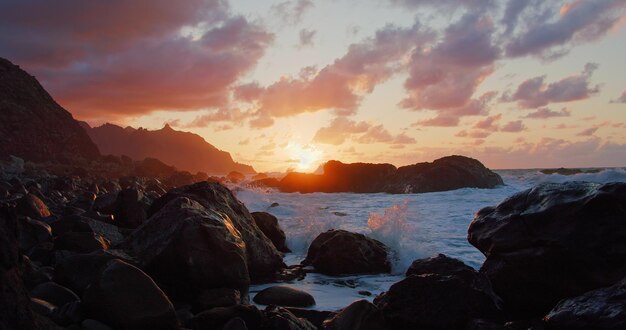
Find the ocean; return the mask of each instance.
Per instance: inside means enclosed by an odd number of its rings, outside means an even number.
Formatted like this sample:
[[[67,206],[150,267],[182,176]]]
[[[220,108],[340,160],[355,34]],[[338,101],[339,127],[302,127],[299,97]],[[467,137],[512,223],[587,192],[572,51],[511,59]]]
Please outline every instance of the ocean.
[[[287,237],[287,245],[293,252],[285,255],[285,264],[298,264],[305,258],[309,244],[318,234],[330,229],[343,229],[364,234],[384,242],[393,252],[391,259],[393,269],[391,274],[334,277],[311,273],[303,280],[283,284],[307,291],[315,297],[316,305],[311,309],[324,310],[335,310],[345,307],[355,300],[366,299],[370,300],[404,277],[404,273],[413,260],[432,256],[441,253],[461,260],[470,266],[479,269],[485,258],[482,253],[467,242],[467,229],[477,211],[484,207],[496,205],[509,196],[543,182],[588,181],[600,183],[609,182],[626,182],[626,169],[606,169],[597,173],[581,174],[566,176],[556,174],[546,175],[536,170],[507,170],[495,171],[503,177],[505,185],[494,189],[479,189],[469,188],[443,192],[397,195],[389,194],[317,193],[305,194],[279,192],[263,189],[234,188],[237,198],[243,202],[250,211],[266,211],[276,216]],[[262,289],[276,284],[253,285],[250,289],[250,297]],[[271,208],[274,202],[279,205]]]

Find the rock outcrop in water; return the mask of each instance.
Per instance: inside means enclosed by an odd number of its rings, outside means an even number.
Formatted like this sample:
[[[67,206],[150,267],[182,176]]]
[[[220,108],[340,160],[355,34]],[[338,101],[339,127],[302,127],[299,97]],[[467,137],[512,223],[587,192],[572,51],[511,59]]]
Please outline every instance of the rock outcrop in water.
[[[540,317],[552,309],[559,300],[579,295],[587,291],[612,285],[626,276],[626,183],[616,183],[600,184],[580,182],[570,182],[562,184],[543,184],[511,196],[495,207],[488,207],[479,211],[468,229],[468,241],[488,257],[480,269],[492,282],[494,290],[504,301],[506,309],[520,317]]]
[[[90,160],[100,156],[98,149],[71,114],[60,106],[44,89],[35,78],[7,60],[0,58],[0,142],[0,158],[7,158],[10,154],[29,161],[40,162],[53,160],[63,162],[79,158]]]
[[[93,128],[83,121],[82,126],[103,154],[120,156],[125,155],[133,159],[156,158],[179,169],[194,172],[203,172],[211,174],[220,174],[224,175],[232,171],[236,171],[246,174],[256,173],[251,166],[235,162],[229,153],[218,149],[210,144],[197,134],[175,130],[168,125],[159,130],[149,130],[141,128],[136,129],[131,127],[124,128],[111,124],[106,124]]]
[[[386,273],[391,272],[391,266],[388,257],[388,248],[382,243],[378,241],[361,234],[349,232],[344,230],[330,230],[320,234],[312,242],[308,250],[306,259],[301,263],[304,265],[311,265],[320,273],[331,275],[344,275]]]
[[[485,167],[477,160],[462,156],[448,156],[429,163],[421,163],[397,168],[390,164],[373,164],[361,163],[345,164],[338,161],[329,161],[324,166],[324,174],[289,173],[280,181],[278,188],[284,192],[300,192],[304,193],[317,192],[339,192],[372,193],[382,192],[391,193],[417,193],[443,191],[469,187],[474,188],[493,188],[503,184],[501,177]]]

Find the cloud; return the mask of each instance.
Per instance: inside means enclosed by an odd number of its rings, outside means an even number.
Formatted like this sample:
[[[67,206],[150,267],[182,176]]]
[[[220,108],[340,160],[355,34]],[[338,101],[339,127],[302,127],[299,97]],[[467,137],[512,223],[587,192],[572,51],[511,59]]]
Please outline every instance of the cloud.
[[[499,126],[498,126],[497,122],[501,119],[502,115],[500,114],[496,114],[498,115],[490,116],[482,120],[475,123],[473,127],[473,128],[489,130],[493,131],[497,131]]]
[[[169,1],[120,1],[108,3],[65,0],[60,2],[34,1],[3,1],[0,5],[0,52],[36,75],[56,99],[81,119],[113,119],[149,113],[156,110],[172,110],[181,111],[224,106],[228,103],[230,87],[253,67],[273,40],[273,36],[241,16],[232,16],[225,2],[195,0],[179,4]],[[185,29],[193,32],[180,34]]]
[[[250,141],[250,139],[245,139],[240,141],[239,140],[238,145],[245,146],[243,145],[248,145]]]
[[[251,115],[236,108],[221,108],[217,110],[205,111],[209,113],[202,115],[198,116],[193,120],[186,124],[180,124],[180,122],[175,126],[182,127],[190,128],[199,127],[206,127],[213,123],[222,122],[230,122],[242,124],[240,123]]]
[[[329,126],[320,128],[316,133],[313,139],[315,142],[327,144],[338,145],[342,144],[348,138],[353,134],[366,132],[370,127],[370,125],[364,122],[356,122],[343,117],[337,117],[331,122]]]
[[[624,90],[621,95],[620,97],[616,98],[616,99],[611,101],[611,103],[626,103],[626,90]]]
[[[563,108],[559,111],[554,111],[548,108],[540,108],[535,111],[525,116],[524,118],[537,119],[545,119],[557,117],[568,117],[571,115],[571,111],[565,108]]]
[[[469,8],[475,8],[479,7],[483,8],[487,7],[492,4],[493,4],[493,0],[389,0],[393,4],[404,6],[408,8],[418,8],[423,6],[440,7],[448,8],[452,7],[465,6]]]
[[[567,53],[570,47],[574,44],[596,40],[619,22],[625,11],[626,5],[623,0],[582,1],[578,0],[563,5],[557,10],[547,11],[530,11],[524,16],[525,24],[525,29],[516,34],[505,46],[507,56],[512,57],[531,55],[547,58],[559,57]],[[510,8],[511,11],[521,12],[519,8]],[[514,1],[510,1],[507,11],[511,5]]]
[[[600,128],[598,127],[593,127],[586,129],[582,131],[575,135],[580,136],[591,136],[596,133],[596,131]]]
[[[499,131],[504,132],[508,132],[513,133],[520,132],[526,130],[526,127],[521,120],[515,120],[517,121],[513,121],[509,122],[501,127]]]
[[[299,47],[312,47],[314,44],[314,38],[316,34],[316,31],[314,30],[301,29],[299,33]]]
[[[521,108],[536,108],[548,105],[550,103],[559,103],[576,101],[586,99],[599,92],[599,85],[591,86],[590,81],[593,72],[597,69],[598,65],[594,63],[587,63],[584,69],[580,74],[567,77],[556,82],[545,84],[545,76],[534,77],[523,82],[512,95],[504,95],[502,100],[506,102],[511,102],[516,101]]]
[[[266,124],[271,118],[293,116],[301,113],[331,110],[340,115],[349,115],[355,113],[360,103],[362,96],[371,93],[376,86],[390,78],[400,67],[399,60],[413,47],[415,42],[433,37],[430,33],[420,31],[418,26],[407,29],[388,26],[376,32],[374,37],[357,44],[352,44],[345,55],[315,73],[310,70],[296,78],[292,77],[283,77],[278,81],[264,88],[255,101],[258,105],[258,115],[266,117]]]
[[[477,88],[487,76],[494,72],[494,62],[500,57],[500,50],[493,42],[494,26],[489,18],[471,14],[467,14],[447,28],[441,41],[431,47],[418,47],[414,52],[409,65],[409,77],[405,82],[404,86],[409,95],[400,103],[403,107],[414,110],[432,110],[438,113],[435,117],[418,123],[425,126],[457,126],[460,117],[487,113],[486,106],[496,94],[487,92],[478,99],[472,98]]]
[[[281,20],[283,24],[290,25],[297,25],[302,19],[305,13],[314,7],[314,2],[311,0],[299,0],[295,1],[285,1],[275,5],[271,6],[271,12]]]
[[[396,135],[392,134],[381,125],[373,126],[363,121],[359,122],[353,121],[345,117],[337,117],[331,122],[329,126],[320,128],[316,133],[313,140],[318,143],[337,145],[344,143],[349,138],[354,137],[354,141],[364,144],[374,143],[403,144],[411,144],[417,141],[404,133]],[[355,134],[360,136],[355,137]]]

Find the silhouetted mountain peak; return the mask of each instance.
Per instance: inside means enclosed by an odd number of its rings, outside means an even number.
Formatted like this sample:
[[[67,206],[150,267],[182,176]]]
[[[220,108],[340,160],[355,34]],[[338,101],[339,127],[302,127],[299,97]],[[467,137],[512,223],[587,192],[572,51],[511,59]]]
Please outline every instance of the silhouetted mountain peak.
[[[194,133],[174,130],[169,124],[165,124],[163,128],[156,130],[149,130],[141,127],[136,129],[131,127],[122,128],[112,124],[106,124],[99,127],[88,129],[87,132],[100,148],[104,154],[126,155],[134,159],[143,159],[149,157],[156,158],[179,169],[194,172],[204,172],[212,174],[224,174],[234,171],[248,174],[255,173],[254,169],[250,166],[234,162],[229,153],[218,149],[200,136]]]

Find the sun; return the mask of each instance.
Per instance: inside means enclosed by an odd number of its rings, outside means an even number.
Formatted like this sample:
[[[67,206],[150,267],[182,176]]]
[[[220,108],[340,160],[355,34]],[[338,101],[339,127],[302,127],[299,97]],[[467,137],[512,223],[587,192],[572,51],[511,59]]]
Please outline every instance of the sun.
[[[304,145],[299,144],[290,142],[287,146],[286,149],[289,154],[291,158],[298,161],[297,165],[297,170],[302,171],[309,171],[314,169],[321,159],[323,152],[315,146],[310,144]]]

